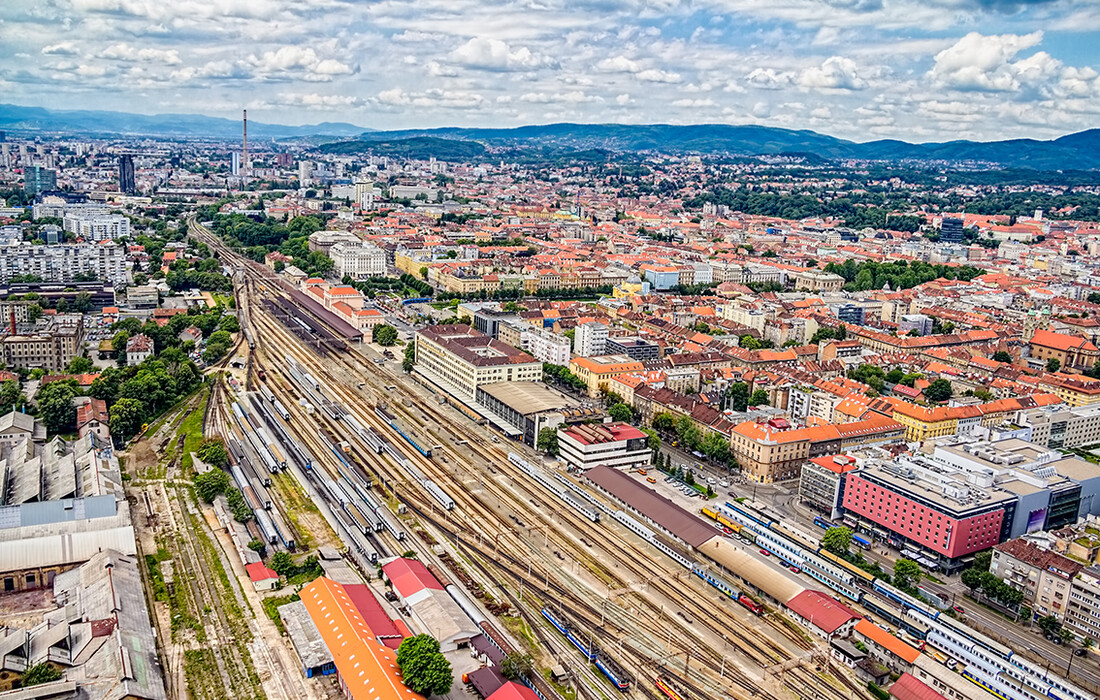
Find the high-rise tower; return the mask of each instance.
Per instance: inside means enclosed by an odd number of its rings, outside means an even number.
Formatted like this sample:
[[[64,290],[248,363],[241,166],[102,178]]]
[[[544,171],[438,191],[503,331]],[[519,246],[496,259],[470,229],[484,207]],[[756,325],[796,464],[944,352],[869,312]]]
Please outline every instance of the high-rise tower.
[[[240,168],[243,175],[247,176],[249,172],[250,168],[248,153],[247,130],[247,110],[243,110],[243,144]]]
[[[132,155],[121,155],[119,159],[119,191],[126,194],[136,194],[136,184],[134,163]]]

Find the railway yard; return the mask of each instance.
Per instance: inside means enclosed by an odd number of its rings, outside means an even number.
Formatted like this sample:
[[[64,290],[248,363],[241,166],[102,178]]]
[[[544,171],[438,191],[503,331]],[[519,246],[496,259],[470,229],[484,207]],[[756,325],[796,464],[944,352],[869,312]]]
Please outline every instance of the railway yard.
[[[776,532],[733,504],[709,507],[690,536],[657,526],[651,515],[630,511],[614,488],[559,470],[522,446],[506,449],[434,388],[390,369],[368,348],[347,341],[328,319],[265,268],[236,256],[201,226],[191,221],[191,235],[214,248],[235,272],[236,299],[241,327],[234,370],[222,366],[205,405],[202,434],[225,439],[232,477],[255,516],[244,537],[261,541],[269,552],[286,551],[297,556],[331,544],[368,580],[377,579],[377,563],[399,556],[414,556],[482,602],[461,607],[500,646],[530,653],[539,669],[564,668],[566,677],[553,683],[534,673],[529,682],[545,698],[608,698],[620,693],[649,698],[809,698],[827,700],[868,696],[866,687],[830,656],[828,642],[809,634],[784,611],[789,599],[806,588],[784,572],[749,575],[749,555],[728,538],[732,528],[763,542],[792,535]],[[187,471],[182,468],[183,438],[169,450],[170,424],[149,439],[169,454],[154,473],[138,476],[147,515],[139,529],[174,697],[200,697],[332,697],[334,684],[303,678],[290,646],[278,638],[238,559],[254,558],[239,536],[231,541],[225,515],[201,505],[186,486]],[[851,590],[830,586],[857,606],[865,602],[854,577],[807,551],[796,561],[809,576],[825,582],[849,581]],[[165,592],[165,569],[175,574],[171,593]],[[246,644],[218,644],[228,638],[253,640]],[[906,604],[899,598],[898,627]],[[880,589],[871,602],[889,597]]]
[[[826,649],[792,623],[762,596],[743,597],[724,582],[734,578],[693,560],[688,548],[627,514],[614,500],[528,454],[510,453],[492,442],[483,428],[409,379],[387,373],[360,349],[352,347],[287,297],[278,281],[222,248],[223,262],[237,265],[237,300],[243,331],[237,354],[247,360],[234,385],[214,391],[206,429],[225,438],[231,456],[233,475],[256,514],[256,532],[272,549],[296,551],[302,535],[264,475],[295,477],[345,546],[348,560],[370,576],[377,561],[412,551],[498,610],[508,608],[509,615],[475,620],[522,641],[541,668],[560,666],[568,671],[570,690],[535,680],[545,694],[608,697],[613,688],[643,697],[666,697],[668,688],[684,697],[845,698],[863,694],[862,685],[834,669]],[[215,248],[221,243],[195,225],[191,233]],[[567,636],[550,621],[555,617],[574,633]]]

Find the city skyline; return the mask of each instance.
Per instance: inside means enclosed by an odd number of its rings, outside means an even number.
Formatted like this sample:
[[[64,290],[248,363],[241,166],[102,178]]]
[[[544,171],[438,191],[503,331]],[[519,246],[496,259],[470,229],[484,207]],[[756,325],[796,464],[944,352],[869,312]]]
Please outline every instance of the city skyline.
[[[57,109],[100,109],[153,113],[194,112],[233,118],[247,107],[257,121],[281,123],[344,121],[379,129],[449,126],[503,126],[557,122],[757,124],[808,129],[859,141],[893,137],[916,142],[953,139],[1048,138],[1097,126],[1100,91],[1096,37],[1100,29],[1100,8],[1081,0],[827,0],[732,0],[692,5],[670,3],[657,7],[620,2],[472,3],[366,4],[336,0],[304,4],[284,1],[162,4],[137,0],[71,0],[32,7],[22,4],[0,8],[0,84],[14,102]]]

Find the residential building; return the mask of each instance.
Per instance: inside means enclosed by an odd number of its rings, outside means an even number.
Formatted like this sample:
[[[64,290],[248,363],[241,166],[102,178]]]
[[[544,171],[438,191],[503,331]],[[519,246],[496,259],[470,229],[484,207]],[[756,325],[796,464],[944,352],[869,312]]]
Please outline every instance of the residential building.
[[[898,322],[898,332],[904,334],[913,334],[913,330],[917,336],[926,336],[932,334],[933,323],[933,319],[929,316],[922,314],[903,314]]]
[[[885,629],[865,619],[861,619],[856,622],[853,632],[853,639],[863,643],[866,647],[871,658],[896,674],[908,673],[921,655],[920,650],[896,637]]]
[[[79,314],[60,314],[53,317],[47,325],[28,334],[0,335],[0,357],[5,365],[11,367],[35,369],[40,368],[52,373],[60,372],[78,355],[83,345],[84,335],[83,316]]]
[[[337,242],[330,247],[329,254],[334,263],[334,271],[336,276],[341,279],[347,276],[357,280],[378,276],[386,275],[386,255],[384,250],[370,243],[364,242],[355,243],[345,242]]]
[[[1072,581],[1085,566],[1055,552],[1049,551],[1023,539],[1012,539],[997,545],[993,549],[990,567],[990,572],[1014,588],[1023,592],[1024,602],[1033,612],[1036,617],[1052,616],[1062,622],[1067,611]]]
[[[558,431],[559,454],[570,468],[585,471],[599,465],[626,470],[644,467],[650,463],[651,453],[647,443],[648,436],[637,428],[624,423],[607,423],[603,424],[580,424]]]
[[[856,459],[845,455],[832,455],[810,459],[803,464],[799,481],[799,497],[802,502],[817,510],[825,513],[832,521],[840,518],[842,514],[843,486],[844,482],[843,475],[857,468]]]
[[[586,383],[589,396],[595,397],[600,395],[602,389],[608,388],[608,381],[619,375],[644,371],[643,363],[624,355],[603,355],[594,357],[578,356],[573,358],[569,365],[570,371],[579,378]]]
[[[867,418],[843,424],[796,427],[784,418],[772,418],[765,421],[745,421],[733,427],[731,435],[731,451],[738,461],[746,478],[763,483],[799,478],[803,464],[810,459],[835,454],[860,446],[883,445],[901,440],[905,428],[895,421],[877,414],[869,414]]]
[[[49,282],[72,282],[76,276],[92,274],[98,278],[114,284],[124,283],[126,279],[126,268],[125,255],[121,246],[113,243],[85,243],[50,245],[33,245],[29,242],[19,242],[12,244],[0,244],[0,282],[6,282],[14,276],[33,276]]]
[[[105,401],[85,396],[80,396],[73,401],[76,406],[76,423],[79,436],[84,437],[89,433],[93,433],[105,443],[109,442],[111,437],[109,425],[109,416]],[[43,430],[43,438],[45,435],[45,430]]]
[[[1080,639],[1100,639],[1100,567],[1094,565],[1080,570],[1078,574],[1073,580],[1069,595],[1068,607],[1062,621],[1064,626],[1070,628]]]
[[[130,236],[130,222],[126,216],[110,214],[102,215],[92,215],[81,213],[68,213],[63,220],[63,229],[86,241],[97,242],[113,240]]]
[[[660,352],[660,346],[656,343],[644,339],[638,336],[607,337],[604,354],[613,355],[626,355],[632,359],[641,361],[658,359]]]
[[[556,365],[567,366],[571,358],[570,348],[571,344],[568,338],[546,329],[533,326],[529,326],[523,330],[520,338],[521,348],[529,353],[539,361]]]
[[[128,339],[126,345],[126,364],[130,366],[138,365],[154,355],[154,343],[152,338],[143,334],[137,334]]]
[[[589,357],[607,354],[606,345],[609,334],[608,326],[595,322],[588,322],[577,326],[574,333],[574,354],[583,357]]]
[[[467,400],[475,400],[478,385],[502,382],[536,382],[542,379],[542,363],[527,353],[487,336],[464,324],[430,326],[418,331],[415,338],[417,370],[432,380],[443,384],[450,391]]]

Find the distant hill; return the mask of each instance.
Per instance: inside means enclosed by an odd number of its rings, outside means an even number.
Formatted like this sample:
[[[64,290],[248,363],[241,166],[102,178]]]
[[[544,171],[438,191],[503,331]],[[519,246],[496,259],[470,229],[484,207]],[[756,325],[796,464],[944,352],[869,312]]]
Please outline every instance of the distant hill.
[[[604,158],[619,160],[628,155],[654,151],[683,154],[713,154],[733,156],[791,156],[811,163],[840,159],[966,163],[975,162],[995,164],[1003,168],[1038,170],[1100,170],[1100,128],[1045,141],[1023,139],[989,142],[958,141],[916,144],[893,139],[858,143],[809,131],[749,125],[635,125],[562,123],[502,129],[452,127],[414,130],[372,131],[345,122],[297,126],[249,122],[250,138],[299,139],[328,153],[371,153],[396,157],[423,158],[433,156],[442,160],[480,160],[504,158],[513,161],[541,161],[566,160],[596,162]],[[196,115],[142,115],[102,111],[62,111],[0,104],[0,130],[24,133],[74,133],[94,135],[139,135],[237,139],[240,135],[240,121]]]
[[[858,143],[808,131],[758,126],[702,125],[654,125],[574,124],[564,123],[503,129],[449,128],[373,132],[360,134],[357,143],[427,137],[475,141],[494,147],[529,148],[539,147],[566,150],[602,149],[622,153],[656,151],[686,154],[725,154],[734,156],[789,155],[803,158],[902,161],[946,161],[958,163],[973,161],[998,164],[1003,167],[1042,170],[1100,170],[1100,129],[1089,130],[1050,141],[1023,139],[989,142],[955,141],[943,143],[912,144],[898,140],[884,140]]]
[[[109,111],[64,111],[5,104],[0,104],[0,130],[15,132],[54,133],[72,133],[94,135],[204,137],[219,139],[232,139],[241,137],[241,121],[200,115],[176,114],[142,115]],[[358,136],[367,129],[348,123],[322,123],[314,125],[290,126],[250,121],[248,125],[249,137],[258,139],[302,137],[324,135],[340,137]]]

